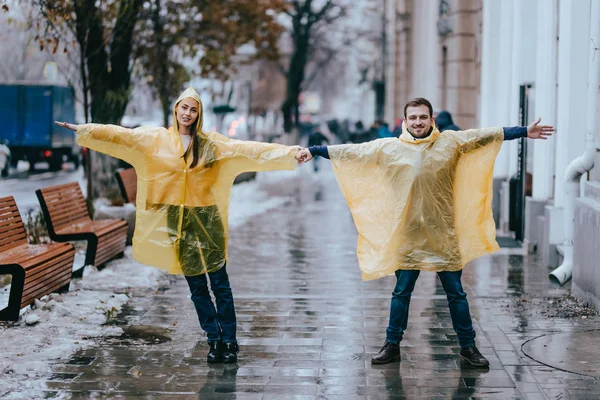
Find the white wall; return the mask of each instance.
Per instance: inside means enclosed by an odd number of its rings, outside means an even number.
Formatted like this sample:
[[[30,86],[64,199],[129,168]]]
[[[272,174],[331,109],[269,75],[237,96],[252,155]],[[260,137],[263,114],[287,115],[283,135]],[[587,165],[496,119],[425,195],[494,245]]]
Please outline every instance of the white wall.
[[[583,152],[585,131],[589,44],[590,38],[590,15],[591,5],[590,0],[579,0],[577,1],[560,1],[559,16],[558,73],[558,82],[555,167],[557,172],[555,181],[554,204],[560,207],[564,205],[564,173],[570,161],[577,157]]]
[[[512,79],[512,60],[513,54],[512,47],[513,25],[513,1],[483,0],[482,64],[480,108],[480,126],[485,127],[510,125],[510,109],[511,103],[510,90]],[[509,158],[512,150],[509,144],[505,144],[501,149],[495,163],[494,178],[507,178],[509,174]]]
[[[441,107],[441,94],[438,69],[440,62],[440,49],[437,28],[437,24],[439,9],[439,0],[421,0],[413,2],[414,6],[412,20],[412,49],[411,58],[412,68],[412,85],[409,98],[420,97],[427,98],[433,105],[435,109]]]
[[[537,18],[544,23],[537,23],[537,42],[535,90],[536,101],[534,110],[534,116],[542,118],[542,123],[556,126],[557,65],[558,41],[558,0],[538,0]],[[533,182],[532,197],[539,200],[546,200],[552,197],[553,193],[555,136],[545,141],[537,140],[529,145],[530,153],[533,157]]]
[[[512,0],[512,6],[511,15],[512,27],[511,48],[512,52],[510,64],[511,71],[510,78],[510,104],[506,121],[503,126],[515,126],[520,125],[519,110],[519,99],[520,85],[534,82],[536,69],[536,48],[537,26],[536,22],[537,4],[537,0]],[[518,141],[514,140],[509,143],[505,143],[503,147],[508,147],[508,173],[509,177],[514,175],[517,171],[518,163]]]
[[[395,72],[399,65],[397,65],[396,43],[396,39],[397,19],[396,21],[397,11],[396,0],[383,0],[385,5],[386,35],[386,60],[385,71],[386,79],[385,83],[386,85],[385,89],[386,93],[385,97],[384,120],[393,127],[395,112],[397,105],[395,104],[396,98]]]

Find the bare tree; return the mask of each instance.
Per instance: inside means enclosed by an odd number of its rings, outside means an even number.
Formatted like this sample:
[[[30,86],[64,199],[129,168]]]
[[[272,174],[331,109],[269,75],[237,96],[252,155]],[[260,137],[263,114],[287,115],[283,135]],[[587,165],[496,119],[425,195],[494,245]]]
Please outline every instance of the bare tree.
[[[326,114],[332,112],[334,108],[333,103],[341,103],[348,106],[357,104],[347,96],[356,95],[359,87],[372,87],[376,67],[380,64],[381,17],[380,0],[368,0],[363,2],[357,2],[346,6],[345,17],[338,20],[332,25],[322,27],[313,36],[313,43],[314,52],[313,59],[307,66],[307,77],[303,85],[303,90],[320,92],[323,105],[322,111]],[[347,111],[343,117],[347,118],[357,118],[357,111]],[[340,115],[340,108],[335,111]],[[361,102],[364,108],[365,103]]]
[[[143,75],[160,99],[166,127],[172,104],[181,88],[193,74],[222,81],[227,80],[236,69],[235,63],[241,45],[252,45],[255,53],[246,61],[251,62],[258,59],[275,59],[279,57],[277,39],[284,29],[276,20],[276,14],[284,8],[283,0],[229,0],[225,2],[221,0],[186,1],[162,0],[147,1],[136,34],[137,39],[136,58],[142,67]],[[196,67],[193,72],[188,66],[190,60],[196,60]]]
[[[13,20],[9,24],[6,18],[1,18],[0,37],[0,53],[3,55],[0,58],[0,81],[17,81],[38,80],[42,75],[45,63],[49,60],[48,55],[39,52],[35,42],[29,33],[22,29],[23,22]]]
[[[316,38],[325,38],[319,31],[332,24],[345,15],[345,8],[339,0],[327,0],[319,7],[313,4],[313,0],[306,0],[302,1],[292,0],[289,8],[284,12],[291,19],[291,32],[292,50],[288,68],[281,68],[287,80],[286,98],[281,107],[284,119],[284,130],[289,133],[293,126],[292,119],[293,115],[296,127],[299,119],[299,97],[306,79],[307,67],[310,61],[315,60],[318,64],[314,67],[317,71],[333,59],[335,52],[333,47],[322,46],[317,52],[316,45],[322,43]]]

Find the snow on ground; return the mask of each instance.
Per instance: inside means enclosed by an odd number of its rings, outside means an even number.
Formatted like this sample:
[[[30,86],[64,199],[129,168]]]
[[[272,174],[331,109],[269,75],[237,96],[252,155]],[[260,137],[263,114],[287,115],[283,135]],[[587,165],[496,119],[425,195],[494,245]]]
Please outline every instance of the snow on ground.
[[[257,215],[282,205],[287,199],[283,197],[269,197],[267,193],[262,190],[258,190],[261,184],[276,182],[293,177],[302,171],[302,168],[298,168],[293,171],[274,171],[259,173],[256,180],[242,183],[235,185],[232,190],[229,213],[229,227],[232,229],[242,224],[253,215]]]
[[[94,345],[97,337],[120,336],[123,332],[121,328],[104,325],[108,318],[117,314],[128,300],[128,294],[133,292],[151,295],[158,287],[169,285],[169,276],[163,271],[137,263],[131,256],[131,248],[127,248],[124,258],[112,261],[101,271],[89,267],[85,270],[83,278],[72,281],[70,291],[62,295],[52,294],[37,301],[35,305],[22,310],[20,319],[16,324],[0,324],[0,341],[2,348],[0,355],[0,399],[31,399],[42,398],[43,382],[50,372],[50,365],[69,358],[74,351]],[[294,171],[279,171],[258,174],[257,180],[238,184],[232,189],[230,208],[230,225],[232,229],[242,224],[251,217],[267,211],[284,203],[287,198],[279,197],[268,197],[265,191],[261,190],[261,183],[272,183],[293,177],[305,170],[301,168]],[[0,308],[7,304],[9,287],[0,288]],[[25,322],[35,322],[31,326]]]

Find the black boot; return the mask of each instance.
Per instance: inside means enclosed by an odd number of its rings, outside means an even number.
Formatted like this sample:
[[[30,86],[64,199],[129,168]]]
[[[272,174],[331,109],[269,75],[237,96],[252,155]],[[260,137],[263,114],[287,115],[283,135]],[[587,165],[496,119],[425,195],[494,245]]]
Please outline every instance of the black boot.
[[[219,341],[209,341],[208,343],[210,348],[207,357],[207,362],[210,363],[218,363],[223,362],[223,357],[222,348],[223,344]]]
[[[460,350],[460,358],[469,364],[476,367],[487,368],[489,367],[489,362],[479,351],[475,345],[464,348]]]
[[[392,362],[401,360],[400,348],[398,344],[394,344],[386,341],[384,345],[381,349],[378,354],[374,356],[371,360],[371,364],[384,364]]]
[[[223,343],[222,346],[223,351],[222,352],[223,362],[226,363],[233,363],[237,362],[237,355],[239,351],[239,347],[237,343]]]

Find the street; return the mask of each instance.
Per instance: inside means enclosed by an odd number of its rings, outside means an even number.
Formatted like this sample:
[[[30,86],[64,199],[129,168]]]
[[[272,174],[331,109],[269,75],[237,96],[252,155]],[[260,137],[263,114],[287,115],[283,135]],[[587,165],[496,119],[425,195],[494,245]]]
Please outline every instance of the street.
[[[57,185],[75,181],[78,181],[85,196],[86,186],[82,167],[74,171],[71,163],[65,163],[62,170],[57,172],[47,171],[43,169],[30,172],[26,170],[27,166],[25,162],[21,162],[16,170],[12,169],[9,177],[0,179],[0,197],[13,196],[23,216],[30,209],[39,209],[39,203],[35,194],[36,190],[44,187]]]
[[[392,277],[362,283],[355,254],[357,236],[351,217],[328,165],[316,176],[309,170],[295,179],[263,185],[272,194],[290,199],[280,207],[254,217],[231,232],[228,270],[237,307],[238,337],[241,348],[238,364],[206,364],[207,343],[196,317],[185,280],[178,277],[174,284],[149,296],[133,296],[124,312],[111,322],[127,331],[123,337],[100,340],[97,347],[73,353],[69,361],[55,364],[46,384],[49,397],[68,395],[75,399],[99,398],[208,399],[397,399],[460,399],[473,397],[491,399],[598,399],[600,395],[597,336],[594,330],[600,320],[593,312],[583,315],[572,300],[564,300],[570,288],[553,289],[545,278],[548,269],[537,265],[535,258],[524,255],[521,249],[503,249],[500,253],[479,259],[465,268],[464,283],[470,301],[479,348],[492,364],[489,370],[475,370],[462,365],[458,357],[459,349],[441,284],[434,273],[422,273],[413,294],[408,328],[401,346],[402,362],[373,367],[369,361],[383,343],[394,281]],[[564,351],[571,343],[579,343],[579,351]]]

